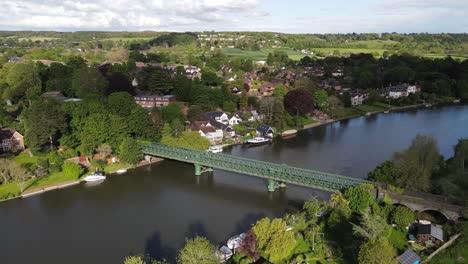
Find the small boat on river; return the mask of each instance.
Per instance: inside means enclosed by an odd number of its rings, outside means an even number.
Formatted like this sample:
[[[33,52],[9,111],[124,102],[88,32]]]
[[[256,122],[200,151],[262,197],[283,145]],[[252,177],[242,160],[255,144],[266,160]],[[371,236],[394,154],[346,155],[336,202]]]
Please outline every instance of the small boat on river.
[[[257,137],[247,140],[247,144],[254,145],[259,145],[266,144],[271,142],[271,139],[262,137]]]
[[[83,180],[87,182],[91,182],[102,181],[106,179],[106,177],[103,171],[96,171],[89,175],[83,178]]]
[[[210,146],[207,151],[213,153],[221,153],[223,150],[222,146],[216,145],[218,146]]]
[[[233,250],[239,247],[242,242],[244,239],[246,235],[246,233],[241,233],[243,234],[240,234],[230,238],[227,242],[227,245],[229,249]]]
[[[287,130],[282,132],[281,135],[284,138],[295,136],[298,132],[297,130],[293,129],[291,130]]]

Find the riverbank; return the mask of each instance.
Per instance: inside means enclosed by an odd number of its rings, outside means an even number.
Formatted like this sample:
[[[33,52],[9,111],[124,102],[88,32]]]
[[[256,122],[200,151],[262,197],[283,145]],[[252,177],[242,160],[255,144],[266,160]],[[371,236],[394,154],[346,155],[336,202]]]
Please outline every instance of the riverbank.
[[[21,198],[26,198],[50,191],[71,187],[84,181],[80,179],[75,180],[66,178],[62,173],[53,173],[52,174],[30,180],[26,185],[26,189],[21,193],[17,182],[15,182],[0,186],[1,187],[4,199],[0,199],[0,202],[4,202]],[[128,170],[150,165],[161,161],[164,159],[152,157],[150,161],[142,161],[137,166],[133,166],[126,164],[110,164],[104,167],[105,173],[109,176],[117,174],[121,174],[128,171]],[[81,177],[81,178],[92,172],[90,171]]]

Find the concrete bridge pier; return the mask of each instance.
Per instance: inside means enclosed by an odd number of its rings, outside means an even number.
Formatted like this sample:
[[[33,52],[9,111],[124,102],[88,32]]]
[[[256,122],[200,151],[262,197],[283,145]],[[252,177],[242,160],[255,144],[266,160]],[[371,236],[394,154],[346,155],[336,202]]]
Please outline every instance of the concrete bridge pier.
[[[267,185],[269,193],[270,192],[272,192],[276,190],[276,188],[282,187],[282,188],[286,187],[286,183],[282,182],[278,182],[271,179],[268,180],[268,185]]]
[[[195,168],[195,174],[196,176],[200,176],[202,174],[206,172],[210,172],[213,171],[212,168],[206,167],[199,164],[194,164]]]

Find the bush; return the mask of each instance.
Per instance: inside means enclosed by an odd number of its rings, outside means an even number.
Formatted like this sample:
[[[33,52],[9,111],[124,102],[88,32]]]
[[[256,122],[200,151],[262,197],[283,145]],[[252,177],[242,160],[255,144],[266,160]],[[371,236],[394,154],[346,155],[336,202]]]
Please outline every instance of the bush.
[[[43,169],[48,169],[49,167],[49,159],[44,157],[39,157],[37,161],[37,165],[40,167],[45,168]]]
[[[407,226],[415,221],[415,214],[408,208],[404,206],[397,206],[392,212],[392,221],[397,225],[399,229],[404,230]]]
[[[102,160],[91,160],[90,163],[93,168],[97,170],[103,170],[105,165],[106,165],[106,162]]]
[[[77,179],[84,173],[84,169],[79,165],[75,163],[67,162],[63,164],[62,169],[67,178],[73,179]]]

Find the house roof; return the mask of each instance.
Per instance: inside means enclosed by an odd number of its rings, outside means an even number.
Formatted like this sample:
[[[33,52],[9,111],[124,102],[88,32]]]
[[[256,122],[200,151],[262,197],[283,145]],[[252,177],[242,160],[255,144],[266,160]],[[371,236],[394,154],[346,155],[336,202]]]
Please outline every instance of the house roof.
[[[214,127],[211,125],[209,121],[195,121],[190,124],[190,129],[196,131],[201,131],[206,134],[207,133],[212,133],[216,131]]]
[[[227,132],[231,132],[234,130],[228,125],[226,125],[222,123],[218,122],[213,119],[212,119],[208,122],[214,127],[220,129]]]
[[[230,119],[232,118],[232,116],[228,114],[221,111],[216,111],[214,112],[206,112],[205,114],[205,118],[208,120],[214,120],[219,117],[223,115],[224,114],[225,114],[229,117],[227,118]]]
[[[422,235],[428,234],[437,239],[441,241],[445,241],[443,239],[443,231],[440,227],[430,224],[418,224],[417,229],[417,234],[424,234]]]
[[[16,132],[17,134],[17,131],[11,128],[1,128],[0,131],[0,140],[9,139],[11,139]],[[18,134],[22,136],[19,132]]]
[[[419,255],[411,249],[406,251],[401,255],[400,255],[398,259],[401,264],[412,264],[419,263],[420,259]]]
[[[269,131],[273,132],[273,129],[269,126],[265,124],[262,124],[258,126],[256,130],[261,133],[263,134],[267,134]]]

